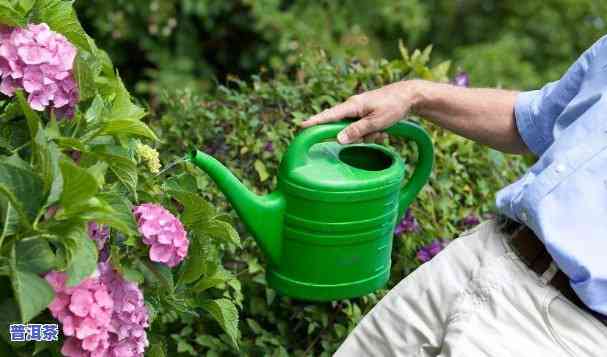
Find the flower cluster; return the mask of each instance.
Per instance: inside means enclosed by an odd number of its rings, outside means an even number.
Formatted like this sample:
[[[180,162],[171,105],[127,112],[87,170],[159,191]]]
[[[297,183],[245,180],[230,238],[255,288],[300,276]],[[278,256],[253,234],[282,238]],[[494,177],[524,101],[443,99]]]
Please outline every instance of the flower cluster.
[[[63,325],[63,333],[67,337],[61,350],[64,356],[86,356],[97,357],[106,356],[106,352],[110,344],[109,332],[114,302],[109,294],[107,286],[101,282],[98,276],[87,278],[75,287],[66,287],[67,274],[62,272],[50,272],[45,277],[55,292],[55,297],[49,306],[50,313]]]
[[[160,172],[161,164],[159,158],[159,153],[154,149],[149,146],[144,144],[138,143],[136,146],[136,151],[140,158],[146,163],[148,168],[150,172],[156,174]]]
[[[75,47],[62,35],[50,30],[46,24],[31,24],[26,28],[14,28],[0,27],[0,92],[8,96],[13,96],[18,89],[24,89],[28,96],[27,100],[32,109],[42,111],[49,107],[54,110],[58,117],[73,116],[74,109],[79,97],[78,89],[73,74],[73,66],[77,51]]]
[[[62,272],[50,272],[45,277],[55,291],[55,297],[49,306],[52,315],[62,324],[63,332],[66,337],[61,353],[65,356],[72,357],[142,357],[145,349],[148,345],[147,335],[145,330],[149,325],[148,312],[144,304],[143,294],[136,284],[126,281],[113,269],[109,263],[100,263],[94,276],[87,278],[75,287],[66,287],[67,274]]]
[[[430,260],[446,247],[449,243],[449,241],[444,239],[436,239],[429,244],[423,247],[417,252],[416,256],[418,260],[424,263]]]
[[[149,255],[151,261],[163,263],[170,267],[173,267],[180,263],[186,256],[188,251],[189,241],[181,221],[160,205],[150,203],[146,203],[135,207],[133,211],[138,225],[138,229],[143,238],[143,242],[151,247]]]
[[[405,215],[399,224],[395,227],[394,234],[395,236],[399,236],[404,233],[412,233],[419,232],[420,227],[416,219],[413,215],[410,209],[407,209]]]
[[[149,325],[149,319],[148,312],[144,303],[143,294],[136,284],[124,280],[112,267],[109,263],[99,263],[99,269],[101,273],[101,278],[105,285],[109,287],[114,306],[110,327],[110,346],[107,353],[107,357],[118,357],[125,356],[142,357],[145,349],[149,344],[145,330]]]

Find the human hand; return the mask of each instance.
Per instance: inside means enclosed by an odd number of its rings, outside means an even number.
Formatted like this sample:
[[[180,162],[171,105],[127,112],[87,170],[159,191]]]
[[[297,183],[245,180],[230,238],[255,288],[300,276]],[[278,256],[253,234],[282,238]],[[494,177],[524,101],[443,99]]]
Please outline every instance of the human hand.
[[[342,144],[356,142],[365,139],[377,139],[379,132],[403,118],[410,110],[414,102],[414,95],[409,82],[399,82],[353,96],[344,102],[313,116],[302,123],[303,128],[319,124],[332,122],[347,118],[360,118],[341,131],[336,138]]]

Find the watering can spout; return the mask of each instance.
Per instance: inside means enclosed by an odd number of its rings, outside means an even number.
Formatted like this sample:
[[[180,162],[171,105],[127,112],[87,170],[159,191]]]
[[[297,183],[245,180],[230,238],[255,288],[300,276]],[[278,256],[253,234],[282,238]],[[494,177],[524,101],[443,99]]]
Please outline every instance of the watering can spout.
[[[282,195],[279,191],[263,196],[257,195],[251,191],[244,185],[222,164],[211,156],[194,149],[189,155],[190,161],[207,173],[214,181],[230,202],[272,265],[277,265],[280,259],[282,244],[282,228],[285,203]]]

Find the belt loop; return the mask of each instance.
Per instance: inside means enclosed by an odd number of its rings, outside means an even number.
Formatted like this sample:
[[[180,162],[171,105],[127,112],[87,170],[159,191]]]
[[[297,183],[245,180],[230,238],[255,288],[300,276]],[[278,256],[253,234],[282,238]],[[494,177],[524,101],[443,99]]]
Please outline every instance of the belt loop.
[[[547,270],[543,273],[541,277],[541,281],[545,284],[548,284],[555,276],[558,272],[559,270],[554,261],[551,261],[550,265]]]

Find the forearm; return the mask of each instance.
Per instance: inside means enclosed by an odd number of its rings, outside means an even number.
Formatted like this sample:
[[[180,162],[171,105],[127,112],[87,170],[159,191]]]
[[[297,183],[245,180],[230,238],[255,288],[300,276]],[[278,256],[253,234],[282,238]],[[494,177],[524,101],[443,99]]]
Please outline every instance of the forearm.
[[[514,116],[514,105],[518,92],[514,91],[494,89],[479,89],[458,87],[448,84],[419,80],[402,82],[403,90],[411,101],[413,112],[430,120],[436,124],[457,134],[501,151],[509,153],[528,153],[528,149],[522,140],[516,127]]]

